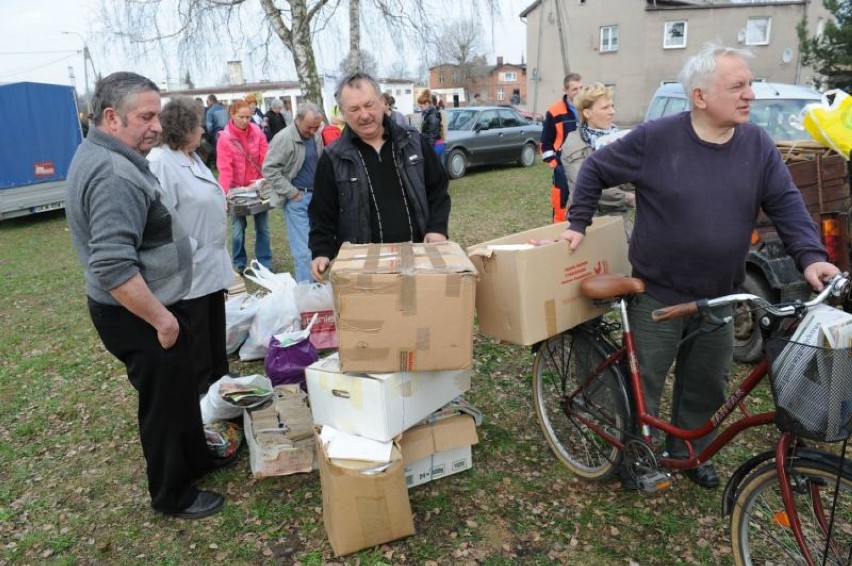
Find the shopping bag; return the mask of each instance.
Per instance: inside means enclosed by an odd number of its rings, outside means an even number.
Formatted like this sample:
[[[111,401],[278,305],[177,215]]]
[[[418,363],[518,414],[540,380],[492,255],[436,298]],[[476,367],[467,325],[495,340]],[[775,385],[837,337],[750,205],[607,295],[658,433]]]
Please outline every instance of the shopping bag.
[[[229,355],[237,351],[248,337],[252,322],[259,306],[259,297],[243,293],[228,299],[225,303],[225,311],[226,325],[225,329],[226,347],[226,351]]]
[[[803,123],[805,128],[815,141],[834,150],[849,160],[852,149],[852,98],[842,90],[837,89],[824,92],[822,102],[805,106]]]
[[[210,386],[207,393],[200,399],[200,405],[203,423],[207,424],[230,419],[240,416],[245,408],[255,407],[265,402],[272,397],[273,392],[271,383],[268,377],[256,374],[251,376],[232,377],[228,375],[224,376]]]
[[[220,421],[222,422],[209,423],[204,425],[204,432],[209,450],[216,456],[222,458],[226,458],[232,455],[238,450],[242,440],[242,427],[238,424],[231,421]]]
[[[239,356],[242,361],[263,359],[266,355],[271,337],[275,334],[289,330],[301,330],[301,322],[299,313],[295,303],[294,291],[296,284],[292,276],[288,273],[282,273],[274,274],[254,259],[244,274],[246,278],[269,290],[260,300],[246,340],[239,351]]]
[[[316,283],[300,282],[295,289],[295,301],[301,316],[302,327],[306,327],[315,314],[318,315],[316,321],[311,327],[310,341],[318,350],[327,349],[337,349],[338,343],[335,322],[333,297],[330,283]]]
[[[318,354],[316,349],[310,341],[311,329],[319,316],[315,313],[305,329],[297,332],[288,332],[279,334],[272,337],[265,360],[265,370],[273,385],[298,384],[307,392],[306,384],[305,368],[318,360]]]

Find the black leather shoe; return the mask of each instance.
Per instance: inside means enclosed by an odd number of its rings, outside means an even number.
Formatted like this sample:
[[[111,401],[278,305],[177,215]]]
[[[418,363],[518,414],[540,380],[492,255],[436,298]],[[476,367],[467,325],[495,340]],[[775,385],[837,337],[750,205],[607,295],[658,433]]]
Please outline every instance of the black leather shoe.
[[[170,515],[178,518],[187,519],[200,519],[217,513],[223,507],[225,500],[221,494],[210,491],[199,491],[193,503],[182,511]]]
[[[711,461],[706,463],[694,469],[683,471],[684,475],[690,480],[699,486],[710,489],[718,487],[720,481],[714,466]]]
[[[239,448],[230,455],[231,456],[223,457],[214,456],[211,458],[212,462],[211,467],[211,471],[222,469],[231,466],[238,460],[240,451]]]

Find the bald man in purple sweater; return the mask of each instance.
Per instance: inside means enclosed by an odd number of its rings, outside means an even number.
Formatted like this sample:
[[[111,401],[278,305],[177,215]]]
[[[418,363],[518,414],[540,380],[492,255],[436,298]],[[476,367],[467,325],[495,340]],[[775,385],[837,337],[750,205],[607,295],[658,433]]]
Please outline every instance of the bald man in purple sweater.
[[[579,246],[594,214],[603,188],[632,182],[636,188],[636,222],[628,250],[634,276],[645,280],[646,293],[635,297],[628,310],[637,348],[648,411],[656,416],[666,374],[676,360],[672,422],[680,428],[698,428],[722,405],[733,352],[732,324],[695,337],[678,349],[681,339],[710,324],[697,315],[687,319],[653,323],[649,313],[663,306],[733,293],[745,277],[745,261],[756,216],[762,207],[774,222],[787,250],[814,289],[822,290],[824,280],[839,271],[829,262],[816,228],[773,141],[761,128],[748,122],[753,80],[743,51],[708,44],[684,66],[680,77],[691,103],[690,111],[640,125],[620,140],[588,156],[573,188],[568,230],[562,233],[572,251]],[[712,489],[720,483],[712,461],[684,473],[698,485]],[[673,458],[692,457],[685,442],[669,437],[666,448]],[[691,443],[697,454],[714,439],[712,433]],[[730,305],[713,314],[721,317],[733,315]]]

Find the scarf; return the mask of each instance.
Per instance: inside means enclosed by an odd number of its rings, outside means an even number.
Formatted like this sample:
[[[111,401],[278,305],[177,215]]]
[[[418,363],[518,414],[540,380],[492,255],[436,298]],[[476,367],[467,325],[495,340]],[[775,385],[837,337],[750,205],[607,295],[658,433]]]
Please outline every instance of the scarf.
[[[579,132],[582,140],[594,150],[599,148],[597,142],[600,138],[618,131],[618,127],[614,125],[607,129],[599,129],[590,127],[584,123],[579,125]]]

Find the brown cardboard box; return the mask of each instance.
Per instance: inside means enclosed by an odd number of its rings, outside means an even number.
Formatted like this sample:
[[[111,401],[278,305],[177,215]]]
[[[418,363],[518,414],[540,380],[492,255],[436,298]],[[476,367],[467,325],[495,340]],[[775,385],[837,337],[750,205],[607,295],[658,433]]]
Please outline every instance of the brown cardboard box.
[[[476,271],[466,254],[457,243],[445,242],[437,244],[376,244],[358,245],[344,244],[331,267],[330,275],[334,297],[341,369],[345,372],[429,371],[463,369],[472,366],[473,323],[476,282]]]
[[[627,245],[622,218],[618,216],[595,217],[580,247],[570,255],[567,242],[561,241],[542,246],[530,247],[525,245],[531,240],[555,240],[566,227],[563,223],[545,226],[472,246],[467,250],[479,273],[476,295],[476,308],[480,331],[484,334],[521,345],[530,345],[555,335],[603,313],[579,292],[581,279],[600,273],[621,273],[629,276],[631,270],[627,257]],[[494,245],[515,247],[499,249],[488,249]]]
[[[317,467],[315,455],[315,443],[311,411],[306,402],[306,395],[298,385],[282,385],[274,388],[273,402],[260,408],[244,410],[245,435],[250,455],[250,466],[254,478],[260,478],[310,472]]]
[[[377,473],[364,471],[376,468],[376,463],[329,459],[317,433],[316,441],[319,460],[323,502],[323,522],[334,553],[339,556],[411,535],[415,532],[410,504],[403,474],[403,462],[398,444],[394,445],[391,463],[388,468]]]
[[[473,416],[463,414],[416,426],[404,432],[400,444],[405,466],[405,483],[409,488],[472,468],[471,446],[479,442]]]

